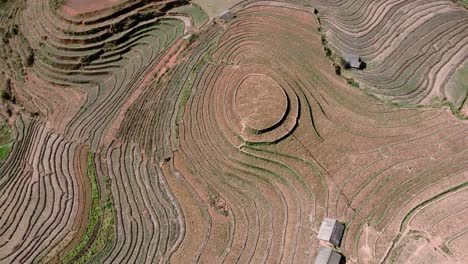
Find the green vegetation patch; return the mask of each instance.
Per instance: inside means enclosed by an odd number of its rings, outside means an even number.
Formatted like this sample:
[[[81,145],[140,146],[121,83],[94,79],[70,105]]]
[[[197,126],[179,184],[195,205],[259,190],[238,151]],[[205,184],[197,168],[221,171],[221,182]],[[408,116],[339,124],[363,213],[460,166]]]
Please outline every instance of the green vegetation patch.
[[[216,47],[216,45],[212,45],[208,50],[192,69],[188,78],[188,80],[184,86],[179,97],[179,106],[178,110],[176,114],[176,124],[179,124],[181,122],[184,112],[186,103],[190,97],[192,91],[192,87],[194,83],[198,73],[202,68],[205,63],[209,63],[211,60],[211,54],[214,50]]]
[[[466,8],[468,8],[468,0],[453,0],[454,2],[459,4],[465,7]]]
[[[445,245],[445,244],[441,246],[442,251],[447,254],[450,255],[452,255],[453,254],[450,249],[449,249],[447,245]]]
[[[450,95],[448,95],[454,99],[453,103],[455,107],[457,109],[461,107],[466,99],[466,98],[468,94],[468,64],[456,71],[452,78],[453,82],[453,89]]]
[[[0,161],[1,161],[5,160],[8,156],[10,152],[12,144],[12,137],[10,128],[7,124],[2,121],[0,121]]]
[[[91,181],[91,193],[92,201],[89,216],[88,225],[86,231],[78,245],[62,260],[62,263],[87,263],[95,256],[104,249],[107,244],[111,244],[114,239],[114,222],[112,202],[110,194],[110,179],[105,177],[105,185],[107,196],[106,200],[102,202],[97,180],[93,153],[89,153],[87,159],[87,174]]]
[[[10,143],[0,146],[0,161],[6,160],[6,158],[7,158],[9,154],[11,149],[11,145],[13,144]]]
[[[113,204],[112,199],[109,192],[108,197],[101,208],[102,212],[101,217],[100,227],[96,235],[95,239],[84,254],[78,259],[73,263],[87,263],[91,260],[97,257],[103,251],[107,248],[112,246],[115,236],[115,228],[113,210]],[[110,178],[105,178],[106,184],[106,189],[108,188],[110,191]]]
[[[11,131],[8,125],[2,121],[0,119],[0,145],[3,145],[9,143],[11,139]]]
[[[52,9],[53,10],[57,10],[64,5],[65,1],[66,0],[49,0],[49,4]]]
[[[179,7],[172,10],[171,12],[177,13],[186,14],[192,17],[193,21],[195,27],[199,28],[205,24],[208,20],[208,18],[207,14],[203,11],[201,7],[197,5],[192,3],[192,4],[184,6]]]
[[[354,87],[359,88],[359,84],[353,79],[352,78],[348,78],[347,81],[348,84]]]

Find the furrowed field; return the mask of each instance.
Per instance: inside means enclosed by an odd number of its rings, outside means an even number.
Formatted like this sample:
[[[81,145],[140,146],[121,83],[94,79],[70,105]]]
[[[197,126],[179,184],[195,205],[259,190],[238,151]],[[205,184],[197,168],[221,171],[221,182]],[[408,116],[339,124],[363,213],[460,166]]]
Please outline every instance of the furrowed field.
[[[467,263],[468,235],[468,12],[463,1],[435,0],[316,0],[310,1],[216,0],[102,0],[0,0],[0,224],[0,263],[314,263],[321,243],[316,237],[324,217],[336,218],[347,226],[340,246],[335,249],[350,263]],[[357,54],[366,65],[359,70],[342,66],[345,54]]]

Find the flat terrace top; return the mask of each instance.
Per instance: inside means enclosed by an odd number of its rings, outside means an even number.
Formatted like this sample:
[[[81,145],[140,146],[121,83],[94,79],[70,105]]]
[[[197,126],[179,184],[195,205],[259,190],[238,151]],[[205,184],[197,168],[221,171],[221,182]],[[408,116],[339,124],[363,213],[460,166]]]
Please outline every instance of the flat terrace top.
[[[239,86],[235,97],[237,110],[243,121],[251,128],[257,130],[261,130],[269,128],[281,121],[287,109],[287,98],[285,93],[281,87],[273,80],[263,75],[250,75],[245,78]]]
[[[93,0],[67,0],[64,6],[64,10],[71,15],[75,15],[92,12],[104,9],[109,8],[120,3],[124,1],[125,0],[97,0],[99,1]]]

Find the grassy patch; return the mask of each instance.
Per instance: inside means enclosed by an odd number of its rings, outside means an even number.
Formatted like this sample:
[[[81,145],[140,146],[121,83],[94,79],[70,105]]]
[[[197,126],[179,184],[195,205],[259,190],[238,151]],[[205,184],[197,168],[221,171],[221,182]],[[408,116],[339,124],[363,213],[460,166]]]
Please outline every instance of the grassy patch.
[[[181,90],[180,101],[180,105],[179,110],[177,113],[176,119],[176,123],[180,123],[181,120],[184,112],[185,106],[191,94],[191,85],[192,83],[190,81],[190,85],[185,85],[182,91]]]
[[[49,4],[53,11],[57,10],[64,5],[65,1],[66,0],[49,0]]]
[[[465,7],[466,8],[468,8],[468,0],[453,0],[454,2],[459,4]]]
[[[79,243],[62,261],[62,263],[87,263],[96,255],[104,249],[106,245],[114,239],[114,222],[112,204],[112,200],[110,196],[110,179],[105,178],[105,184],[106,192],[108,195],[106,200],[102,202],[97,181],[94,163],[94,154],[89,152],[87,162],[87,173],[91,181],[91,191],[92,201],[87,229],[82,239]],[[94,235],[94,239],[92,242],[91,239]],[[94,229],[99,228],[99,231]]]
[[[9,143],[11,139],[11,132],[9,127],[7,124],[0,120],[0,146]]]
[[[79,252],[83,250],[85,246],[91,237],[92,234],[101,214],[101,209],[99,195],[99,191],[95,172],[94,161],[94,155],[91,153],[89,153],[87,159],[87,175],[90,179],[91,183],[91,192],[92,200],[89,218],[88,221],[88,225],[85,233],[82,239],[78,245],[63,259],[63,262],[70,262],[71,259],[76,256]]]
[[[348,78],[347,81],[348,84],[354,87],[359,88],[359,84],[353,79],[352,78]]]
[[[11,142],[11,131],[8,125],[1,121],[0,122],[0,161],[4,160],[7,158],[10,151],[12,145]]]
[[[450,255],[452,255],[452,253],[448,247],[448,246],[444,244],[444,245],[441,246],[442,251],[447,254]]]
[[[468,65],[465,66],[456,71],[452,78],[453,82],[453,87],[450,93],[449,94],[449,99],[452,98],[452,100],[451,100],[456,108],[461,108],[468,94]]]
[[[172,12],[186,14],[192,17],[194,24],[194,26],[198,28],[205,24],[208,20],[208,16],[207,15],[201,8],[201,7],[195,4],[189,4],[191,5],[182,6],[170,11]]]
[[[101,222],[101,225],[95,238],[95,239],[83,256],[82,256],[73,263],[86,263],[90,262],[93,258],[97,257],[106,247],[111,246],[114,240],[115,236],[115,227],[113,211],[113,204],[110,192],[110,178],[106,176],[105,181],[105,185],[107,192],[107,198],[101,206],[102,213],[100,218]]]
[[[0,161],[6,160],[6,159],[8,156],[10,152],[11,148],[11,143],[10,143],[0,146]]]
[[[180,97],[179,107],[176,116],[176,124],[179,124],[183,116],[185,108],[185,106],[187,102],[190,97],[193,85],[198,73],[203,65],[211,60],[211,54],[215,47],[216,46],[213,46],[209,48],[209,49],[200,60],[193,68],[191,71],[187,81],[184,86],[182,90],[179,99]]]

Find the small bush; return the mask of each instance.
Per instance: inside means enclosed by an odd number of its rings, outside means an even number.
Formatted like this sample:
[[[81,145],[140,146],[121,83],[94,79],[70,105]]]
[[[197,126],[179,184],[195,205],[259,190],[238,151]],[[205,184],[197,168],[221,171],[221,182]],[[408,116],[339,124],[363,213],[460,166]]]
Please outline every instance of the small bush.
[[[188,40],[190,44],[194,43],[198,38],[200,36],[196,33],[192,33],[192,34],[189,38]]]
[[[35,59],[34,55],[34,51],[30,50],[32,51],[27,55],[26,59],[26,63],[24,64],[28,67],[31,67],[33,64]]]
[[[189,1],[187,0],[182,0],[178,1],[170,2],[164,5],[164,6],[159,10],[164,13],[174,8],[185,5],[189,4]]]
[[[335,72],[339,77],[341,74],[341,67],[338,65],[334,64]]]
[[[322,45],[327,45],[327,41],[325,36],[326,35],[322,34],[321,39]]]
[[[366,69],[367,65],[368,64],[363,61],[362,60],[359,68],[359,70],[363,70]]]
[[[16,24],[12,26],[11,30],[11,34],[14,35],[18,35],[19,31],[19,29],[17,25]]]
[[[64,4],[65,0],[49,0],[49,4],[52,10],[56,11],[57,10]]]
[[[318,9],[314,8],[314,14],[318,15],[317,14],[319,13]]]
[[[112,50],[117,47],[113,42],[106,42],[103,47],[104,52],[108,52]]]
[[[81,64],[86,65],[87,65],[93,61],[98,59],[104,52],[103,50],[99,50],[99,51],[93,54],[88,55],[83,57],[81,60]]]
[[[441,248],[443,252],[449,255],[452,255],[453,254],[450,250],[447,245],[443,245]]]
[[[152,13],[143,13],[145,14],[137,13],[130,16],[125,19],[115,23],[110,26],[110,32],[115,34],[118,33],[128,30],[141,22],[147,21],[157,17],[159,14],[155,12],[150,12]]]
[[[324,51],[325,51],[327,57],[331,57],[332,53],[331,49],[327,48],[329,47],[324,47]]]
[[[349,65],[346,60],[342,57],[340,57],[340,63],[343,68],[348,69],[349,69]]]
[[[1,90],[0,93],[0,98],[6,101],[7,101],[11,100],[11,96],[7,91],[3,90]]]
[[[352,86],[358,88],[359,88],[359,85],[354,79],[350,78],[348,80],[347,78],[347,83]]]

